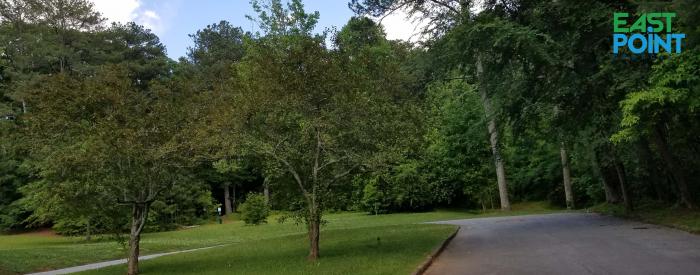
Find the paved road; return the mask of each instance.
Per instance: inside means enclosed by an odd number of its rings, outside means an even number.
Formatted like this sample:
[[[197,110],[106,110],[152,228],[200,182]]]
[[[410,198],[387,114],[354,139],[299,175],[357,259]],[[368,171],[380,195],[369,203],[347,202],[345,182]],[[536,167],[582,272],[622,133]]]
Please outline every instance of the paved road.
[[[426,272],[426,274],[577,274],[700,274],[700,236],[664,227],[603,216],[596,214],[574,213],[506,217],[445,221],[440,223],[461,225],[461,230]]]

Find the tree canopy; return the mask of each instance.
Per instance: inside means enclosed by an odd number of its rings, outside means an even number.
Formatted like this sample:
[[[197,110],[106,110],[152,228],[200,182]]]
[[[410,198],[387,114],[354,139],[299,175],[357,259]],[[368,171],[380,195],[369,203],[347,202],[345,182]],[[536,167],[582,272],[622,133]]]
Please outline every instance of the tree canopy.
[[[49,226],[66,235],[129,234],[129,275],[138,273],[140,233],[211,221],[220,205],[228,216],[248,197],[258,210],[276,209],[308,226],[310,261],[322,256],[319,245],[324,211],[348,210],[379,214],[449,207],[510,210],[510,202],[545,200],[562,207],[581,208],[604,202],[623,205],[628,212],[643,202],[694,210],[700,197],[700,161],[698,72],[700,67],[697,21],[700,10],[692,0],[674,0],[667,3],[588,1],[350,0],[347,6],[356,13],[338,30],[315,31],[322,14],[307,10],[301,0],[251,1],[257,33],[219,20],[191,34],[192,44],[185,57],[172,61],[157,35],[134,22],[108,25],[88,0],[0,0],[0,229],[7,231]],[[623,11],[635,15],[657,11],[678,12],[673,28],[688,35],[682,53],[664,53],[631,58],[613,54],[611,14]],[[379,18],[400,10],[425,21],[424,39],[418,43],[388,39]]]

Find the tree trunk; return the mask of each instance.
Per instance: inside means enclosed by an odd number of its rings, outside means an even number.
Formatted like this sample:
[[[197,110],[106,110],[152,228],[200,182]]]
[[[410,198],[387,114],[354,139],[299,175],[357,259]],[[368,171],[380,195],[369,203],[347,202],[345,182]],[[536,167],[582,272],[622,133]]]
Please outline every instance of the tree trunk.
[[[507,183],[504,165],[500,152],[498,141],[499,138],[495,123],[495,121],[492,117],[488,126],[490,134],[490,139],[494,161],[495,165],[501,205],[501,209],[507,211],[511,210],[511,208],[508,196]]]
[[[574,202],[573,195],[571,178],[570,173],[570,168],[568,159],[568,155],[566,150],[564,142],[561,142],[560,151],[561,160],[563,173],[563,182],[564,186],[566,203],[567,209],[574,209]]]
[[[89,217],[86,221],[86,241],[91,241],[91,226],[90,219]]]
[[[615,170],[616,170],[621,191],[625,208],[625,213],[628,214],[632,212],[633,208],[627,185],[625,172],[623,164],[619,161],[615,159]]]
[[[649,183],[654,191],[656,199],[660,201],[668,201],[666,194],[662,188],[662,183],[658,175],[657,164],[653,157],[653,155],[649,146],[649,142],[645,138],[641,138],[637,143],[638,150],[637,150],[640,162],[640,163],[645,171],[644,172],[643,177],[646,178]]]
[[[507,182],[504,165],[500,152],[499,145],[499,135],[490,100],[484,88],[480,87],[480,94],[485,113],[489,120],[488,125],[488,130],[490,137],[490,142],[495,165],[501,205],[501,209],[507,211],[511,210],[510,202],[508,197]],[[477,62],[477,77],[481,76],[483,72],[483,69],[480,58]]]
[[[23,114],[26,114],[27,112],[27,108],[26,101],[24,100],[22,100],[22,110]]]
[[[145,203],[134,203],[132,207],[132,220],[129,243],[128,269],[127,275],[135,275],[139,273],[138,264],[138,260],[140,248],[139,249],[140,241],[140,236],[146,222],[149,208],[149,205]]]
[[[223,186],[224,188],[224,195],[225,215],[227,215],[227,216],[233,213],[229,188],[230,188],[228,184],[224,184]]]
[[[319,254],[320,226],[320,213],[318,213],[318,209],[316,205],[310,205],[308,224],[308,233],[310,248],[308,259],[310,261],[315,261],[319,258]]]
[[[231,203],[232,213],[235,213],[237,210],[236,192],[236,186],[235,184],[231,186],[232,190]]]
[[[606,203],[615,204],[619,203],[620,201],[620,197],[618,193],[611,184],[606,178],[607,177],[603,176],[601,178],[606,198]]]
[[[592,166],[594,170],[593,172],[599,176],[602,182],[605,194],[606,199],[606,203],[616,204],[620,202],[620,195],[612,184],[612,182],[608,172],[608,167],[604,167],[601,163],[600,155],[594,149],[593,151]]]
[[[265,177],[263,185],[263,190],[265,201],[268,206],[270,205],[270,197],[269,186],[269,182],[268,177]]]
[[[687,178],[683,169],[678,163],[672,153],[670,148],[663,135],[663,130],[660,126],[656,126],[653,130],[654,140],[657,148],[660,154],[666,163],[673,177],[677,183],[680,195],[681,204],[692,210],[695,206],[691,198],[692,197],[689,190],[687,182]]]

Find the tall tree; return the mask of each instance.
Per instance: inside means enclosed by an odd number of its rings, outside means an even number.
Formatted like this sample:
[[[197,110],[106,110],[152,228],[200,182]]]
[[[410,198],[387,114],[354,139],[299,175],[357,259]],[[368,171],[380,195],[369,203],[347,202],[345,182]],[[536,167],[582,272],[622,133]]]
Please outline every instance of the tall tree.
[[[245,32],[239,27],[235,27],[225,20],[209,25],[193,34],[188,35],[193,39],[194,45],[188,49],[187,56],[187,61],[195,67],[197,73],[194,79],[200,83],[199,89],[203,91],[221,91],[227,88],[227,84],[233,80],[234,72],[232,71],[234,63],[239,62],[245,54],[244,44],[244,40],[250,38],[250,34]]]
[[[508,193],[508,188],[505,170],[504,160],[501,153],[501,144],[499,132],[496,122],[494,107],[491,99],[486,90],[487,89],[481,80],[481,85],[479,86],[481,99],[485,114],[488,118],[488,128],[489,138],[496,174],[500,200],[502,210],[510,211],[511,209]],[[483,77],[484,72],[482,62],[480,59],[476,61],[477,78]]]
[[[569,163],[569,157],[564,143],[562,141],[560,148],[560,152],[562,168],[563,182],[565,193],[565,197],[566,205],[567,209],[571,209],[575,208],[573,196],[572,184],[571,179],[571,169]]]
[[[27,127],[25,132],[33,142],[44,145],[31,148],[32,162],[44,180],[36,183],[34,188],[76,190],[73,195],[52,200],[55,204],[66,205],[85,203],[96,206],[82,209],[100,209],[104,207],[89,203],[91,198],[100,197],[109,204],[124,204],[131,207],[131,229],[129,243],[129,274],[137,274],[140,237],[146,222],[151,204],[158,198],[162,191],[176,184],[183,176],[183,155],[177,149],[188,143],[174,141],[186,119],[186,111],[177,108],[182,105],[183,93],[173,91],[163,80],[168,78],[170,64],[165,54],[165,49],[156,36],[134,23],[124,25],[117,24],[102,32],[81,34],[103,39],[96,39],[83,64],[103,65],[89,68],[89,73],[79,73],[65,70],[54,75],[38,76],[40,81],[34,81],[22,87],[22,92],[31,98],[31,103],[36,105],[33,112],[26,114]],[[52,193],[26,193],[41,200],[41,196]],[[39,215],[43,206],[37,204]],[[59,136],[52,134],[58,132],[64,133]]]
[[[374,153],[390,146],[391,140],[383,141],[382,137],[395,128],[389,127],[389,123],[399,107],[381,86],[372,88],[358,80],[368,77],[363,70],[343,69],[339,53],[325,47],[325,35],[313,35],[312,32],[318,19],[318,13],[307,13],[299,0],[288,2],[286,7],[279,1],[262,2],[254,1],[253,6],[258,13],[258,22],[264,35],[249,42],[246,51],[246,56],[238,69],[246,89],[237,100],[238,117],[243,119],[240,126],[241,140],[246,141],[245,147],[280,164],[293,179],[300,191],[304,202],[303,219],[307,226],[310,246],[308,259],[315,260],[319,257],[320,228],[325,201],[341,183],[347,182],[346,176],[363,167],[373,165]]]

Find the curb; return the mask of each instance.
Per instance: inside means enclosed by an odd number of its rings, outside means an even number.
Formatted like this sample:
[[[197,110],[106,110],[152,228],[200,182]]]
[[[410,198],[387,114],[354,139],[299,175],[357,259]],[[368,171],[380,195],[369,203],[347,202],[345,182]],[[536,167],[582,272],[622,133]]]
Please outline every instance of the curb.
[[[423,263],[411,274],[414,275],[420,275],[424,274],[427,269],[429,268],[436,258],[437,258],[450,242],[457,234],[461,228],[459,225],[456,230],[447,238],[442,242],[440,246],[433,250]]]

